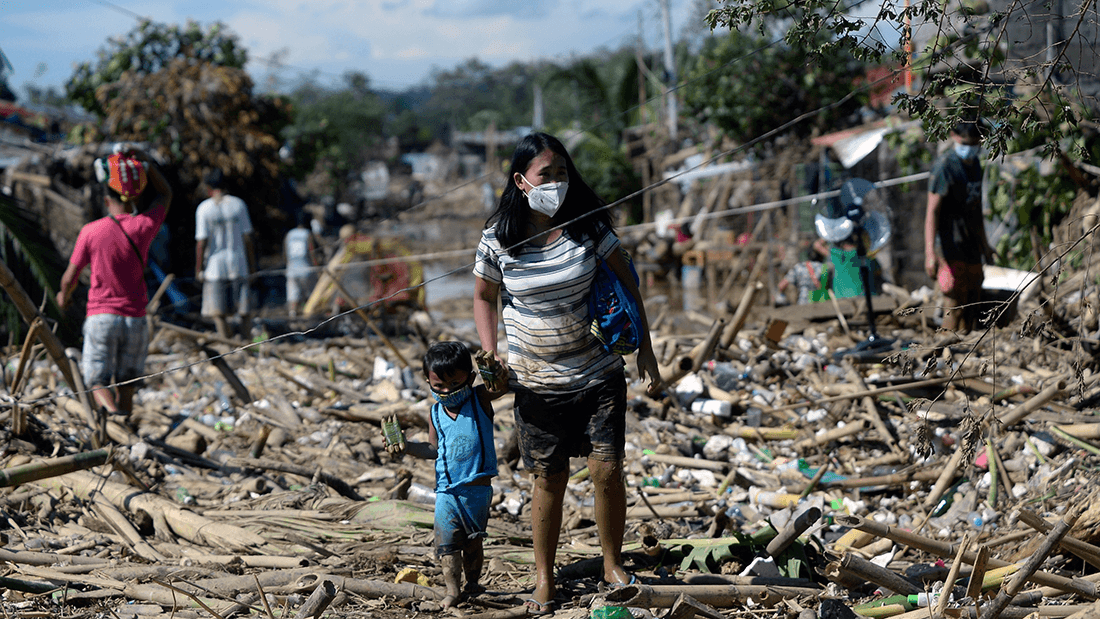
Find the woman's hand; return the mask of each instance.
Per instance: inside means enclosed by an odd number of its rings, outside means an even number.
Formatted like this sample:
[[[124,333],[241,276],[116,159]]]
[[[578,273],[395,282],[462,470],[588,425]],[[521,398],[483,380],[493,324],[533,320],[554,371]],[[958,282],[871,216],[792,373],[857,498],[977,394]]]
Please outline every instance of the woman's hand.
[[[663,381],[660,375],[657,361],[651,346],[642,346],[637,353],[637,365],[640,378],[645,381],[648,375],[649,383],[647,387],[647,394],[652,395],[657,393],[663,385]]]
[[[926,274],[934,280],[937,276],[939,263],[937,258],[934,254],[926,256],[925,267]]]

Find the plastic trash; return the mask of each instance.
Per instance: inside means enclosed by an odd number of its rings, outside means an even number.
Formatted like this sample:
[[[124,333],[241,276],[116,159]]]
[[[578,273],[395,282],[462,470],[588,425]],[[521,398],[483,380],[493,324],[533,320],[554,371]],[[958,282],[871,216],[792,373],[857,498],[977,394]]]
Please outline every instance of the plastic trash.
[[[590,614],[590,619],[633,619],[633,615],[628,608],[621,606],[615,606],[609,605],[593,609]]]
[[[708,399],[698,399],[691,403],[691,411],[697,414],[710,415],[721,418],[727,419],[732,416],[732,408],[731,403],[727,401]]]

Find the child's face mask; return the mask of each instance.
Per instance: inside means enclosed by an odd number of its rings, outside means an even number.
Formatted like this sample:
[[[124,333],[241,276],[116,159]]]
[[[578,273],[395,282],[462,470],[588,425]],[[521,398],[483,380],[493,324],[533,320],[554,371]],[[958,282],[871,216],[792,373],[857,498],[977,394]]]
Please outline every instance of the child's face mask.
[[[472,396],[472,386],[467,384],[456,390],[445,393],[441,393],[432,389],[431,392],[436,401],[448,408],[459,408]]]

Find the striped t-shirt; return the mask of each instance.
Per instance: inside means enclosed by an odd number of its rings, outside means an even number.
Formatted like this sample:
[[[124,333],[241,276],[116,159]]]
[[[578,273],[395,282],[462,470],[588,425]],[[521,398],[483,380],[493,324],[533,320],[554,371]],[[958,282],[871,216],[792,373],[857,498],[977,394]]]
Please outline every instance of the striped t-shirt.
[[[525,244],[514,259],[502,247],[495,233],[495,226],[484,230],[478,247],[474,275],[501,286],[502,313],[508,344],[508,364],[513,370],[520,386],[541,393],[567,393],[581,390],[621,370],[625,364],[620,356],[607,352],[592,334],[588,300],[595,273],[596,255],[605,258],[618,249],[620,241],[610,229],[601,225],[595,241],[589,239],[582,245],[566,233],[547,245]]]

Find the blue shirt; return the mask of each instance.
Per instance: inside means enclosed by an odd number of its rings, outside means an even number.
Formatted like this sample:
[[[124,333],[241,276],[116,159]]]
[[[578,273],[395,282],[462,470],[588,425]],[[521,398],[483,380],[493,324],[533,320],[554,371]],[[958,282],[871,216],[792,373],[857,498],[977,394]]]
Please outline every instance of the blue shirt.
[[[435,463],[436,475],[436,492],[445,492],[453,488],[468,484],[477,479],[497,476],[497,465],[492,422],[482,409],[476,390],[459,410],[456,418],[452,419],[442,404],[437,402],[432,407],[430,413],[436,432],[438,445]]]

